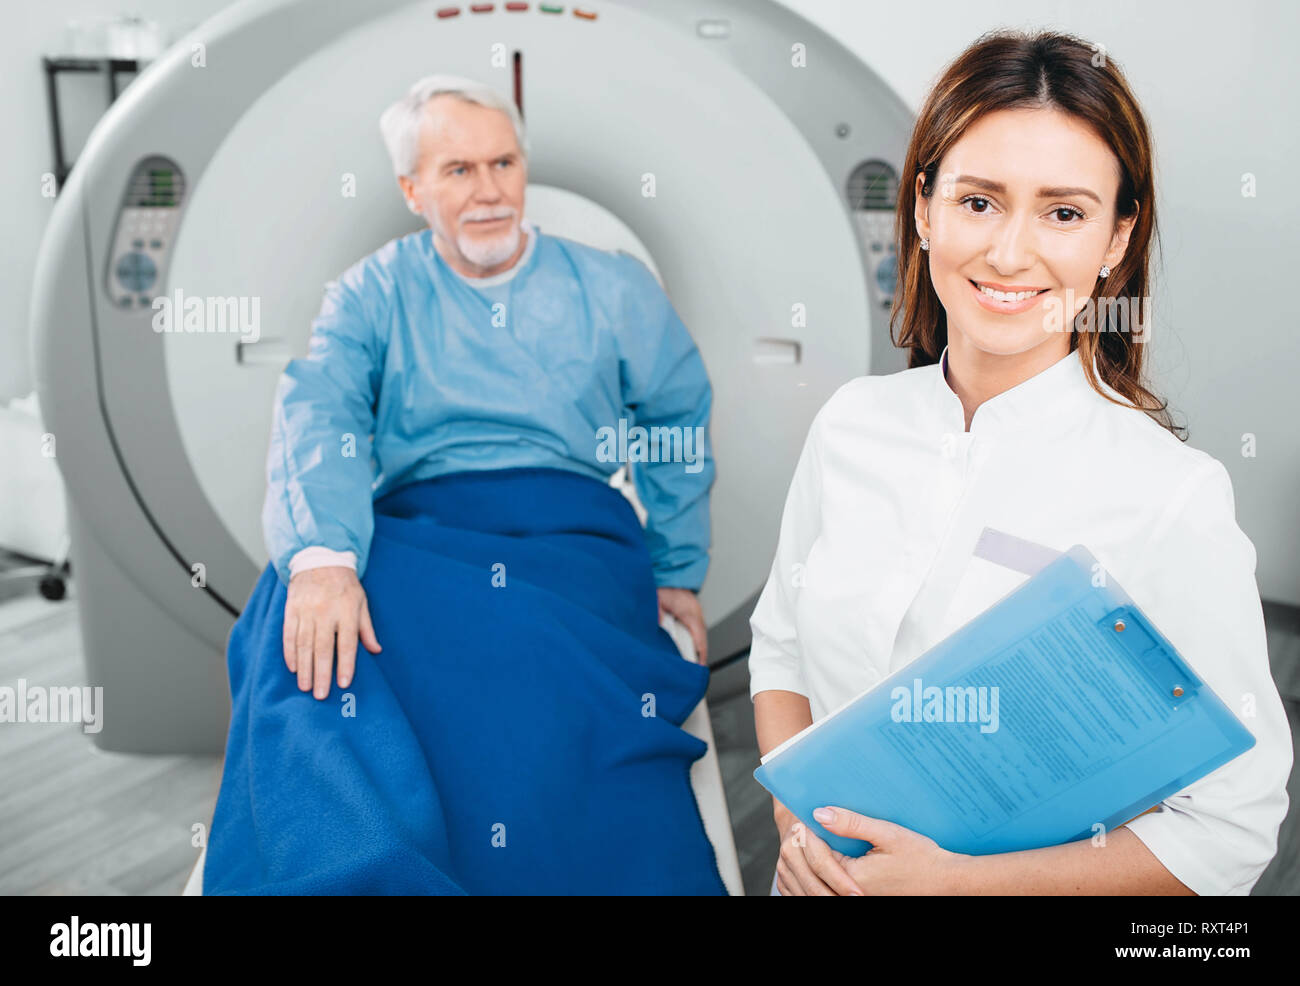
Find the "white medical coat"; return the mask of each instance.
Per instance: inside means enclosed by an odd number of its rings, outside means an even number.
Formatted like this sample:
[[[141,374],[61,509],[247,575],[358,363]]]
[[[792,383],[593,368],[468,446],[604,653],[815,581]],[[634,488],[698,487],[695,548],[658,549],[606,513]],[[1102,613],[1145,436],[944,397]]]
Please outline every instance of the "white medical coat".
[[[938,364],[848,382],[821,408],[811,427],[787,496],[774,566],[751,619],[751,695],[774,688],[807,695],[815,722],[926,651],[1028,578],[971,554],[985,525],[1061,551],[1083,543],[1256,737],[1255,747],[1127,825],[1173,875],[1198,894],[1247,894],[1276,851],[1277,832],[1289,804],[1285,786],[1292,762],[1290,729],[1269,669],[1260,599],[1254,577],[1256,550],[1235,522],[1232,482],[1220,461],[1183,443],[1141,411],[1112,404],[1088,385],[1077,350],[1038,375],[980,404],[966,433],[963,406],[943,375],[947,349]]]

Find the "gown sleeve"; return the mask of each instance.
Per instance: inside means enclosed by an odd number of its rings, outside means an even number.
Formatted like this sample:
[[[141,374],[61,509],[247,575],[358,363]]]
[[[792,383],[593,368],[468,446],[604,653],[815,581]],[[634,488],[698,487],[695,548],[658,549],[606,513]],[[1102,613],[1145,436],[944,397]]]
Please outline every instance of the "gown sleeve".
[[[619,326],[620,376],[623,402],[634,425],[648,430],[664,427],[682,453],[666,461],[630,462],[630,473],[648,517],[645,532],[657,586],[699,590],[708,568],[710,539],[709,492],[716,472],[708,432],[712,399],[711,387],[703,361],[688,331],[650,270],[635,257],[623,256],[628,277]]]
[[[1173,875],[1198,895],[1248,894],[1275,854],[1279,829],[1288,807],[1286,785],[1292,762],[1291,736],[1286,714],[1270,672],[1261,602],[1255,579],[1256,551],[1235,520],[1232,481],[1223,465],[1212,458],[1189,477],[1145,547],[1140,570],[1124,583],[1134,599],[1257,740],[1254,747],[1163,802],[1159,811],[1146,814],[1126,824]]]
[[[811,425],[795,469],[784,506],[775,558],[766,583],[750,620],[752,639],[749,660],[751,698],[763,690],[782,690],[808,695],[801,668],[801,653],[796,626],[796,602],[805,563],[821,529],[820,511],[822,480],[819,434],[820,412]]]
[[[355,554],[358,577],[364,574],[373,528],[372,489],[377,473],[371,449],[382,367],[382,355],[376,333],[378,289],[366,281],[363,265],[358,265],[327,286],[323,304],[312,326],[308,355],[289,362],[277,386],[267,464],[268,486],[262,514],[264,536],[270,559],[283,583],[290,581],[290,560],[306,547],[317,546]]]

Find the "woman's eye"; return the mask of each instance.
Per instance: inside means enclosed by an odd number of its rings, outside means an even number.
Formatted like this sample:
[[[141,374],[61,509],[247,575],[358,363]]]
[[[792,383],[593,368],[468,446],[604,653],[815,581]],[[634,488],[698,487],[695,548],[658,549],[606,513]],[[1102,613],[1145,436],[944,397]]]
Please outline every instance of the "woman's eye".
[[[1071,216],[1076,217],[1079,221],[1086,218],[1082,211],[1074,207],[1059,207],[1051,211],[1059,220],[1063,213],[1065,217],[1062,221],[1063,224],[1070,224],[1069,220]]]
[[[985,207],[989,204],[988,200],[978,196],[967,196],[961,200],[961,204],[978,202],[983,203]],[[975,209],[976,214],[983,214],[985,210],[982,208],[980,209]]]

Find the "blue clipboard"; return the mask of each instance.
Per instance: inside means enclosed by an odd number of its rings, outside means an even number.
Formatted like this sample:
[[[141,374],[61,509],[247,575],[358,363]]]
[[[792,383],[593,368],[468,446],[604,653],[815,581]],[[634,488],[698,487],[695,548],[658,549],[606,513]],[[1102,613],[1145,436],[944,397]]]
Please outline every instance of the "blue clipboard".
[[[753,776],[829,846],[848,856],[863,856],[871,844],[831,834],[813,819],[813,809],[829,804],[887,820],[928,836],[949,851],[977,855],[1030,849],[1072,842],[1121,825],[1251,748],[1255,739],[1083,545],[1076,545],[963,627],[853,701],[776,748]]]

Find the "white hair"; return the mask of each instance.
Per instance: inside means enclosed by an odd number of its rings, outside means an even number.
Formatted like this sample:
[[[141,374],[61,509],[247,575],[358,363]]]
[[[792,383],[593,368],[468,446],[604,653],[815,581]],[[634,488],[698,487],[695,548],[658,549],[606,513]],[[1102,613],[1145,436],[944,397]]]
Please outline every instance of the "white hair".
[[[528,153],[528,140],[522,119],[514,104],[489,86],[467,78],[448,75],[431,75],[417,81],[404,96],[384,111],[379,120],[380,129],[397,176],[413,177],[419,162],[419,141],[427,104],[434,96],[446,94],[467,102],[504,112],[511,121],[518,144],[526,160]]]

